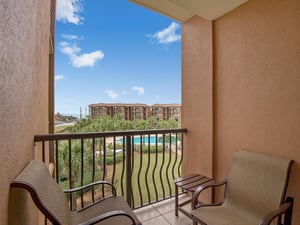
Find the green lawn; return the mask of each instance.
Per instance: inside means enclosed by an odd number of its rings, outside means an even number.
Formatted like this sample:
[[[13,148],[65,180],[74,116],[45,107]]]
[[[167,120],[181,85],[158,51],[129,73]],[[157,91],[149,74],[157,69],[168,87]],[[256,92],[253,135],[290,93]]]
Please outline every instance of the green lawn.
[[[55,131],[53,132],[58,133],[64,133],[67,129],[68,128],[72,125],[61,125],[59,126],[55,126]]]
[[[174,178],[179,178],[178,169],[181,158],[178,154],[176,160],[176,154],[172,153],[157,153],[145,154],[135,153],[134,160],[133,158],[134,164],[132,176],[132,187],[133,191],[134,207],[140,206],[142,201],[144,205],[174,195],[175,188],[173,182]],[[114,185],[117,190],[117,195],[122,195],[121,185],[123,185],[123,192],[126,198],[126,177],[124,172],[123,183],[121,177],[123,164],[122,161],[115,165]],[[105,180],[112,182],[113,170],[113,165],[107,165],[107,177]],[[85,171],[84,176],[84,184],[90,183],[92,179],[90,171]],[[60,186],[64,189],[69,189],[69,180],[60,181]],[[101,173],[97,165],[95,180],[101,180]],[[76,187],[80,186],[81,181],[78,179],[75,185]],[[174,165],[174,174],[172,173],[173,169]],[[154,166],[156,161],[156,167]]]
[[[158,153],[157,155],[153,153],[148,156],[148,154],[136,154],[134,158],[134,166],[132,176],[132,182],[134,201],[134,206],[137,206],[141,204],[141,202],[147,203],[151,202],[173,195],[175,190],[173,180],[179,177],[178,171],[178,167],[180,162],[181,157],[177,155],[177,160],[175,159],[176,155],[172,153],[171,154],[167,153]],[[117,189],[118,194],[121,195],[121,179],[122,164],[118,164],[116,167],[116,172],[115,185]],[[172,172],[173,164],[175,164],[174,171],[174,175]],[[158,162],[155,169],[155,160]],[[123,184],[125,187],[125,178]],[[148,186],[145,184],[148,183]],[[123,191],[126,193],[126,190]]]

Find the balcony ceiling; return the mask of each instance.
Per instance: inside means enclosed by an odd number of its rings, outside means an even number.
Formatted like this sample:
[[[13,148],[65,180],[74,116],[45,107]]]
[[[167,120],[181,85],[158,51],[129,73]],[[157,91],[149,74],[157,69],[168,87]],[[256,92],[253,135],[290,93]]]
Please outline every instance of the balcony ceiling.
[[[195,15],[197,15],[208,20],[214,20],[229,12],[230,11],[248,1],[249,0],[128,0],[138,4],[155,11],[162,14],[170,17],[181,22],[185,22],[186,21]]]

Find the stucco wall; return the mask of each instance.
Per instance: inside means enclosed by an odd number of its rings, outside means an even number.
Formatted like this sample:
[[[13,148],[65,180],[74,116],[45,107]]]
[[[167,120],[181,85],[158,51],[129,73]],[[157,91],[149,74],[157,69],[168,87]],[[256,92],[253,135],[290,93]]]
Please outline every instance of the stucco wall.
[[[34,134],[43,133],[47,133],[48,117],[48,63],[49,41],[49,23],[50,1],[30,0],[31,1],[8,0],[1,0],[0,5],[0,44],[1,48],[0,59],[0,147],[0,191],[1,195],[0,208],[0,224],[36,224],[37,214],[32,211],[24,210],[23,205],[27,206],[30,201],[26,201],[30,196],[18,193],[10,193],[9,184],[19,172],[33,157],[33,138]]]
[[[300,165],[300,43],[300,32],[299,28],[300,14],[300,1],[296,0],[283,1],[279,0],[249,0],[247,3],[213,22],[212,28],[213,32],[213,71],[211,75],[213,82],[213,129],[212,134],[207,133],[196,140],[188,137],[189,148],[187,154],[192,155],[183,167],[188,169],[184,172],[193,172],[197,169],[199,173],[205,173],[205,170],[201,170],[199,164],[207,165],[207,155],[211,154],[209,149],[204,155],[204,160],[199,154],[203,154],[203,144],[213,134],[213,160],[209,162],[212,166],[214,178],[219,180],[228,174],[234,152],[241,148],[285,157],[295,160],[290,181],[289,194],[295,197],[295,204],[293,224],[300,225]],[[184,84],[193,83],[202,88],[197,79],[193,82],[194,77],[188,71],[189,65],[183,59],[183,113],[195,106],[202,117],[201,101],[208,96],[200,95],[198,90],[190,89],[193,93],[186,94],[184,90],[190,88]],[[203,27],[193,21],[189,21],[183,25],[183,48],[184,56],[192,57],[193,47],[204,44],[201,40],[188,39],[194,43],[185,43],[185,27],[189,27],[189,30],[202,31]],[[183,116],[183,127],[193,131],[202,129],[203,125],[197,117],[196,112],[190,117]],[[189,105],[184,104],[185,98],[189,98]],[[192,159],[195,155],[198,159]],[[201,17],[196,19],[202,21]]]
[[[212,118],[213,114],[212,109],[212,86],[213,82],[211,74],[213,70],[212,39],[212,23],[198,17],[194,17],[182,27],[182,61],[182,74],[184,75],[182,81],[182,121],[183,127],[188,127],[188,141],[184,143],[184,149],[194,152],[192,154],[186,153],[183,158],[183,174],[191,173],[195,173],[200,170],[211,176],[212,174]],[[198,141],[201,141],[201,146],[198,145]],[[201,158],[202,163],[199,163],[199,158]]]
[[[234,151],[240,148],[244,148],[252,150],[290,158],[295,160],[289,193],[295,197],[295,213],[300,211],[300,166],[300,82],[300,32],[299,28],[300,14],[300,2],[296,0],[283,1],[277,0],[252,0],[215,22],[215,62],[214,66],[219,69],[215,75],[216,93],[215,103],[217,107],[215,113],[216,117],[215,144],[215,178],[221,178],[227,173],[231,163],[230,159]],[[294,219],[294,224],[300,224],[300,217],[298,212]]]

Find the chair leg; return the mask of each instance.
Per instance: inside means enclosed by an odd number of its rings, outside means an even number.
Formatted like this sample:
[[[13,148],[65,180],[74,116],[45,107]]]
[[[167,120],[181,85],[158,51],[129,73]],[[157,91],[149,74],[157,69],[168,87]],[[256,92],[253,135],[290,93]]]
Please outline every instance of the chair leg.
[[[291,205],[287,212],[285,213],[284,220],[284,225],[291,225],[292,223],[292,218],[293,206],[293,202],[294,202],[293,198],[289,197],[287,197],[286,202],[291,202]]]

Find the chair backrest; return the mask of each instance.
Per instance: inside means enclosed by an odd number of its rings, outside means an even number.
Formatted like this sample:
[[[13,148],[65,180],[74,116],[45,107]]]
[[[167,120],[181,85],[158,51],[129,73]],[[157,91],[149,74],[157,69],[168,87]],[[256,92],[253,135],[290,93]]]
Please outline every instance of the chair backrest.
[[[250,213],[257,217],[261,217],[264,216],[271,211],[279,207],[279,205],[283,202],[286,192],[292,160],[282,158],[263,154],[240,150],[235,154],[231,170],[228,177],[228,181],[226,193],[226,199],[224,203],[228,206],[233,206]]]
[[[70,225],[70,212],[65,194],[59,186],[51,176],[48,170],[46,165],[42,162],[37,160],[32,160],[26,167],[15,179],[11,184],[11,187],[17,187],[26,189],[30,193],[33,200],[36,205],[45,216],[54,224],[59,224]]]

